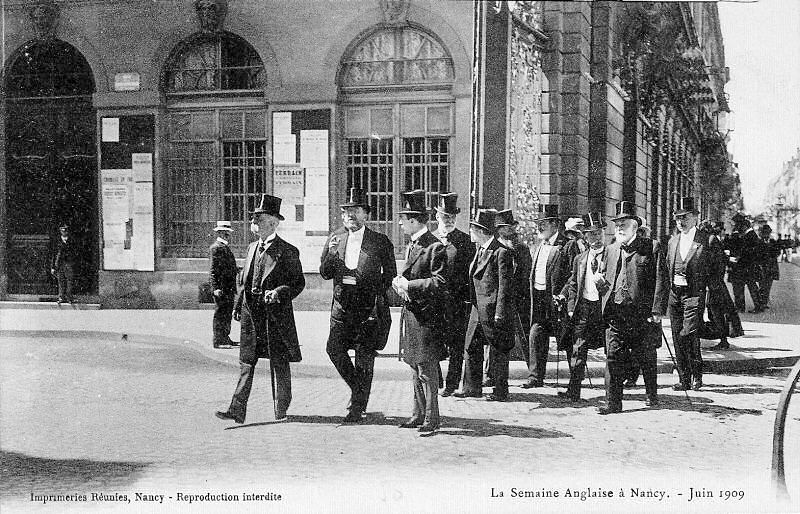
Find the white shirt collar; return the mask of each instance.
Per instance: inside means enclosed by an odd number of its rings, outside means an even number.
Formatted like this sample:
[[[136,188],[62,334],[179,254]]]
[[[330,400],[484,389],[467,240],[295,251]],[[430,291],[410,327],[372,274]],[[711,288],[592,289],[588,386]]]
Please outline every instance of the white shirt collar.
[[[495,238],[494,237],[491,237],[485,242],[481,245],[481,249],[482,247],[485,251],[486,250]]]
[[[603,253],[605,250],[605,245],[596,250],[590,246],[589,248],[589,252],[591,256],[592,256]]]
[[[443,224],[440,224],[438,228],[437,227],[437,232],[443,237],[447,236],[450,233],[455,230],[455,226],[450,230],[446,229]]]
[[[692,240],[693,240],[696,234],[697,226],[690,228],[689,232],[684,234],[682,231],[679,236],[683,239],[684,238],[688,238]]]
[[[275,232],[271,233],[266,239],[260,240],[263,242],[267,244],[269,244],[274,241],[275,237],[276,239],[277,233]]]
[[[422,235],[428,231],[428,227],[424,227],[417,232],[413,234],[412,233],[411,240],[412,242],[416,242]]]
[[[550,245],[554,245],[555,242],[559,235],[559,232],[556,231],[548,240],[548,242]]]
[[[228,242],[225,240],[219,237],[217,237],[216,241],[221,243],[225,245],[228,245]]]
[[[350,238],[359,239],[363,239],[363,238],[365,231],[365,226],[362,226],[359,230],[355,231],[348,231],[349,233],[348,237]]]
[[[621,243],[629,246],[633,244],[633,243],[636,239],[637,238],[637,234],[635,232],[634,235],[627,243]]]

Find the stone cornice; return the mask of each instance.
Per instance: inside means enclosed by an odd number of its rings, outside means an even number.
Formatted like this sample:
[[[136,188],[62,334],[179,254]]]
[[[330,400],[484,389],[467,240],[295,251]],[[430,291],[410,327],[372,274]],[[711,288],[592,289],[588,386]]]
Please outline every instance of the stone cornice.
[[[61,7],[66,8],[74,6],[78,7],[87,6],[104,6],[122,4],[136,4],[138,0],[57,0],[54,2]],[[39,2],[36,0],[5,0],[4,3],[6,11],[20,11],[34,6]]]

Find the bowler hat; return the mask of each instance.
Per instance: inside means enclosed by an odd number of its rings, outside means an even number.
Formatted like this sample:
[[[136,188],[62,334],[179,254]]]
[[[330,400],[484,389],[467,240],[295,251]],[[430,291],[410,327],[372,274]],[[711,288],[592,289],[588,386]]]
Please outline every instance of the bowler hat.
[[[438,196],[438,205],[434,208],[439,212],[450,215],[455,215],[460,213],[460,209],[457,205],[458,194],[450,192],[448,193],[440,193]]]
[[[741,222],[748,221],[748,218],[744,213],[740,212],[736,212],[731,216],[731,220],[735,223],[739,223]]]
[[[224,231],[233,232],[232,225],[230,221],[217,221],[215,226],[213,230],[216,231]]]
[[[579,233],[582,231],[583,223],[583,219],[580,217],[569,217],[565,223],[565,233],[568,232]]]
[[[539,204],[539,215],[536,219],[536,221],[553,220],[560,220],[558,210],[558,204]]]
[[[590,212],[583,215],[582,220],[583,226],[581,230],[585,232],[592,231],[599,228],[605,228],[607,225],[603,216],[601,212]]]
[[[511,209],[505,209],[507,210],[497,211],[495,217],[495,227],[499,228],[505,226],[513,226],[518,225],[518,221],[514,219],[513,213]]]
[[[620,221],[626,219],[633,219],[637,221],[638,225],[643,225],[643,219],[635,214],[635,206],[630,202],[626,201],[622,201],[615,204],[615,215],[612,219],[613,222]]]
[[[475,218],[470,223],[470,225],[474,225],[483,229],[491,233],[494,233],[496,226],[496,217],[498,213],[495,209],[479,209]]]
[[[363,189],[352,187],[349,191],[348,201],[342,204],[340,204],[340,208],[355,207],[362,207],[365,211],[370,212],[370,205],[369,205],[366,193]]]
[[[698,214],[699,212],[695,206],[695,201],[694,197],[681,197],[680,200],[679,206],[673,216],[682,216],[688,214]]]
[[[250,214],[256,215],[261,214],[267,214],[273,216],[282,221],[285,219],[280,213],[280,208],[282,199],[268,194],[262,194],[260,205]]]
[[[414,215],[427,213],[425,193],[424,189],[417,189],[411,191],[402,193],[403,195],[403,206],[399,214]]]

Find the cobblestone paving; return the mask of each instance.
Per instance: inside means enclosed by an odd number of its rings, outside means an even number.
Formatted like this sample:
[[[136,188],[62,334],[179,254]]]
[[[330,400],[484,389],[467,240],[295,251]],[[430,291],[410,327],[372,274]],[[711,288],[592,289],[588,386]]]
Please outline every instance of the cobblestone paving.
[[[662,408],[645,409],[643,387],[627,390],[623,415],[600,417],[594,412],[603,394],[601,381],[584,390],[585,402],[573,406],[556,399],[554,387],[525,390],[512,386],[512,402],[498,404],[476,399],[440,399],[443,429],[432,437],[420,437],[416,431],[396,428],[411,410],[410,382],[376,378],[365,424],[340,425],[349,391],[339,378],[295,377],[289,423],[273,423],[267,362],[260,362],[246,424],[240,426],[216,420],[212,412],[226,408],[236,380],[236,370],[180,346],[94,339],[0,337],[0,392],[3,474],[0,495],[7,507],[24,504],[31,492],[76,491],[225,491],[227,486],[239,494],[245,482],[260,491],[271,486],[293,497],[294,508],[317,510],[320,503],[349,488],[390,505],[403,504],[408,493],[446,488],[454,499],[476,497],[489,502],[491,487],[603,484],[619,485],[625,480],[681,486],[722,483],[750,491],[748,498],[766,497],[774,414],[783,378],[707,375],[704,391],[690,393],[691,407],[683,394],[671,391],[672,376],[660,375]],[[800,424],[787,433],[787,464],[800,461]],[[339,511],[357,511],[366,504],[344,502]],[[513,504],[499,503],[486,508],[514,511]],[[800,406],[789,417],[800,422]],[[800,483],[796,473],[789,478]]]

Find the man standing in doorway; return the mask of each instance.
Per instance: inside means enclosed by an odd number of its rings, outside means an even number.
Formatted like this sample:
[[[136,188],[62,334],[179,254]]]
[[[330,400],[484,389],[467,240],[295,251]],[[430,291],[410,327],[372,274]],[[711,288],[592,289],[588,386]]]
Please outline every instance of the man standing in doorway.
[[[330,318],[330,328],[326,351],[331,361],[351,391],[347,414],[344,419],[344,423],[359,423],[366,409],[371,389],[376,352],[385,348],[391,323],[391,317],[386,294],[396,273],[396,265],[393,246],[387,236],[369,229],[365,226],[370,210],[365,192],[357,188],[351,188],[347,202],[340,205],[343,227],[331,234],[323,250],[321,258],[320,273],[324,280],[333,280],[333,294]],[[355,362],[350,360],[349,349],[355,350]]]
[[[213,319],[213,348],[228,348],[239,345],[230,339],[231,321],[236,291],[236,278],[238,270],[235,257],[229,246],[229,239],[233,230],[230,221],[217,221],[214,230],[217,234],[215,242],[210,247],[211,264],[210,275],[210,281],[215,307]]]
[[[298,249],[275,234],[277,227],[284,218],[280,213],[281,199],[264,193],[260,204],[252,214],[251,231],[260,238],[249,245],[239,292],[234,307],[234,318],[241,320],[240,363],[240,377],[228,410],[215,412],[218,418],[239,423],[244,422],[256,364],[259,358],[269,358],[271,375],[275,420],[280,421],[288,419],[286,413],[292,399],[290,362],[301,362],[301,355],[293,311],[292,302],[306,286]]]
[[[58,284],[58,305],[64,302],[72,304],[74,299],[72,291],[75,269],[78,262],[78,249],[74,239],[70,236],[69,227],[65,222],[59,226],[59,238],[56,243],[51,266],[51,274],[56,277]]]
[[[445,334],[448,353],[448,368],[443,391],[441,395],[445,397],[451,396],[458,387],[462,377],[465,335],[470,306],[469,299],[469,266],[475,254],[475,246],[468,234],[456,229],[456,215],[461,212],[457,204],[458,195],[454,193],[441,193],[439,198],[435,216],[439,226],[434,234],[445,246],[447,254],[450,329]]]

